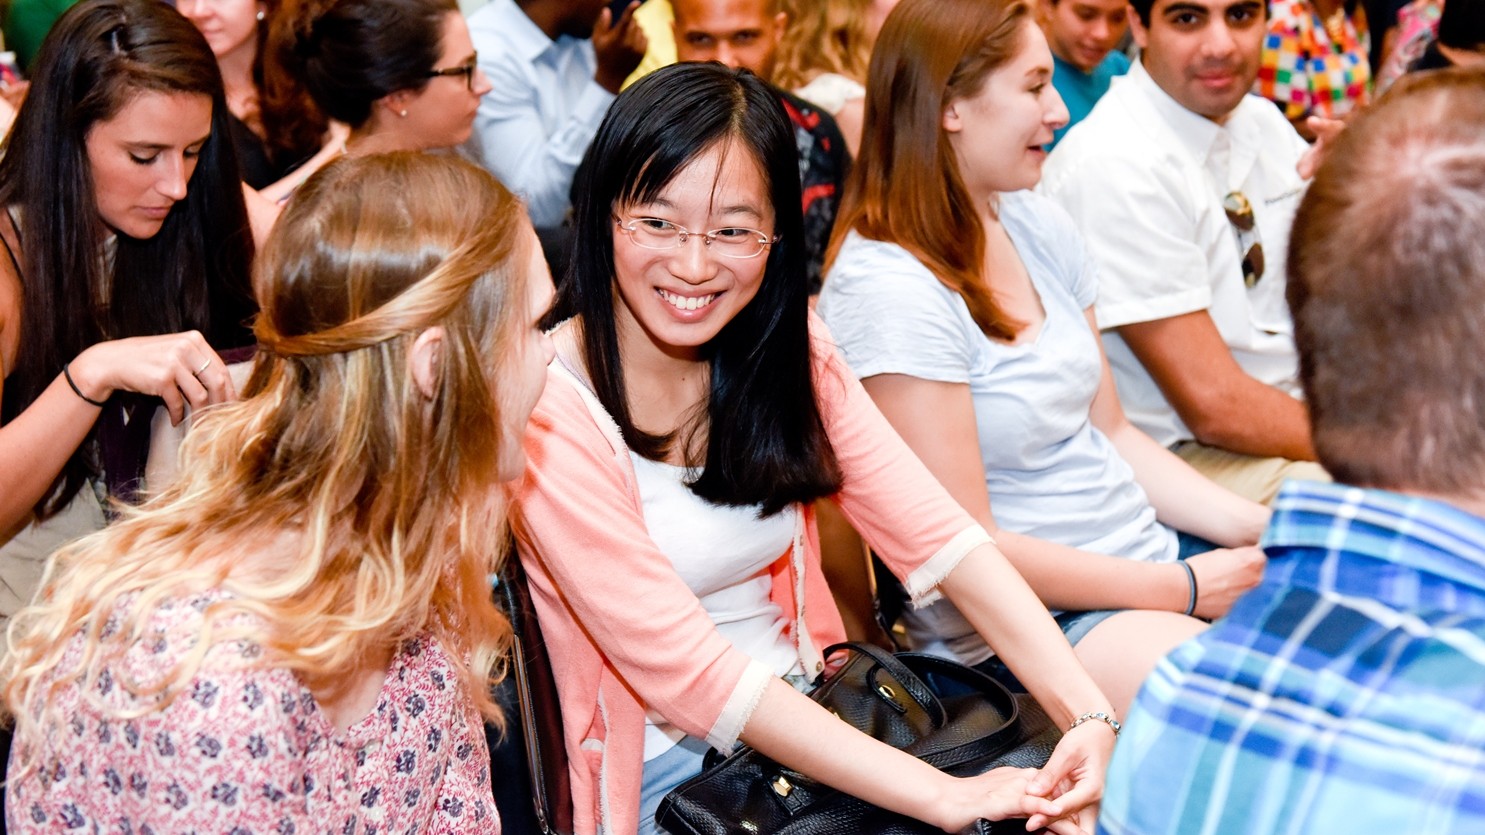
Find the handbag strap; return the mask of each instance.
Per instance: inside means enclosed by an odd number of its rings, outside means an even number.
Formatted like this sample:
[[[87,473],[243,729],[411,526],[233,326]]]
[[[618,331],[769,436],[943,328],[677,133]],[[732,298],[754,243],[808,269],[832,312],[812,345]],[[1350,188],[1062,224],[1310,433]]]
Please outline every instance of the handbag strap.
[[[916,674],[893,655],[873,645],[861,642],[841,642],[825,648],[824,655],[827,659],[839,650],[855,651],[868,657],[900,683],[908,694],[928,715],[934,727],[942,727],[948,719],[944,708],[930,687]]]

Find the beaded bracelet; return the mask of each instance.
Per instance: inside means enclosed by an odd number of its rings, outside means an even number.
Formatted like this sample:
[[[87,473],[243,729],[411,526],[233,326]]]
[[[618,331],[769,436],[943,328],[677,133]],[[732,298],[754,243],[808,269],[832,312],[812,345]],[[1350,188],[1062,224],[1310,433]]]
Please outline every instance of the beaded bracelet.
[[[1088,712],[1081,715],[1072,722],[1068,729],[1069,732],[1088,721],[1101,721],[1108,725],[1113,731],[1117,737],[1120,733],[1122,727],[1121,723],[1105,712],[1100,711],[1098,712]]]
[[[1193,570],[1185,560],[1177,560],[1177,564],[1184,569],[1188,579],[1189,589],[1190,594],[1187,608],[1183,614],[1189,616],[1193,615],[1198,598],[1198,588],[1196,579]]]
[[[70,375],[69,367],[70,363],[64,364],[63,372],[64,377],[71,388],[79,398],[92,405],[101,408],[105,406],[105,402],[92,399],[85,394],[81,390]]]

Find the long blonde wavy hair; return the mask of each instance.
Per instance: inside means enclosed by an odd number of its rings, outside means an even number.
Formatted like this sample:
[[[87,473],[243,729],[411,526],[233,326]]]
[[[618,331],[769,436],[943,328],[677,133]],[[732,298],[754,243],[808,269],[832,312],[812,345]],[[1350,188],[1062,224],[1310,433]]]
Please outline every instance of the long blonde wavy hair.
[[[788,15],[788,25],[780,42],[771,81],[778,87],[788,90],[799,89],[828,71],[865,84],[871,52],[871,43],[868,37],[867,13],[871,0],[779,0],[781,7]]]
[[[8,633],[10,651],[0,668],[5,704],[15,716],[19,738],[59,723],[48,696],[73,684],[94,701],[103,670],[145,701],[140,713],[161,708],[191,682],[211,646],[244,638],[261,646],[260,664],[292,670],[311,687],[332,687],[365,658],[426,632],[440,641],[484,716],[500,721],[488,689],[512,630],[491,601],[489,579],[504,558],[506,496],[497,481],[502,442],[502,368],[513,368],[530,324],[527,291],[531,238],[521,204],[488,173],[452,158],[403,153],[337,160],[307,182],[286,209],[254,268],[254,288],[263,309],[254,327],[261,347],[242,401],[201,412],[181,449],[179,479],[114,525],[57,553],[36,603],[15,616]],[[179,663],[145,682],[120,681],[123,655],[150,635],[150,618],[163,605],[216,588],[225,593],[204,611],[200,636]],[[409,367],[409,350],[420,333],[435,325],[445,330],[430,396],[418,387]]]

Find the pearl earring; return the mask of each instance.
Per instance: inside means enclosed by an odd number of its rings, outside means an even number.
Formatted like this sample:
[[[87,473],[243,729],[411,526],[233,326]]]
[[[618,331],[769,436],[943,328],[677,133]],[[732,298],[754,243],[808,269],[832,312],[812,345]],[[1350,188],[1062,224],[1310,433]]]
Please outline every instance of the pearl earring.
[[[256,12],[256,21],[262,22],[265,18],[265,13],[262,9]]]
[[[404,109],[399,112],[400,118],[406,118],[408,115],[408,110]]]

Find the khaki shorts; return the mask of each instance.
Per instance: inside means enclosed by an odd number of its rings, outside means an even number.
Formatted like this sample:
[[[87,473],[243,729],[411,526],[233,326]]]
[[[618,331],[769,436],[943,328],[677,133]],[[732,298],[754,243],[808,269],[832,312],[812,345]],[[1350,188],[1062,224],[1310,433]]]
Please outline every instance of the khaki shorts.
[[[1266,505],[1275,497],[1283,481],[1291,479],[1331,482],[1331,477],[1318,463],[1273,457],[1257,457],[1232,452],[1191,441],[1175,445],[1172,451],[1212,481],[1239,495]]]

